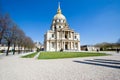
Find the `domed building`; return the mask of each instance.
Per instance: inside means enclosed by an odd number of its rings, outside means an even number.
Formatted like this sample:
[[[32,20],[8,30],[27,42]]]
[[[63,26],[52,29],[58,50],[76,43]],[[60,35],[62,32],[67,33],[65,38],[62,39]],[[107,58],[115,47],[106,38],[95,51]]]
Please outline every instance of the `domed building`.
[[[60,5],[59,3],[57,13],[54,17],[52,21],[51,28],[44,36],[44,45],[45,51],[58,51],[62,50],[67,51],[80,51],[80,37],[79,33],[74,32],[74,30],[70,29],[65,16],[63,15],[60,7]]]

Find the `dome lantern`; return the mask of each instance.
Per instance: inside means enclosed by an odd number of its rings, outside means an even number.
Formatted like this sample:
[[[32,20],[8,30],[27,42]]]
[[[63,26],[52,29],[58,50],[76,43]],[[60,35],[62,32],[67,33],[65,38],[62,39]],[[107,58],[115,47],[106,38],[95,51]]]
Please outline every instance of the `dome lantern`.
[[[54,16],[54,20],[60,19],[65,20],[66,20],[65,16],[63,15],[60,7],[60,1],[58,4],[57,14]]]

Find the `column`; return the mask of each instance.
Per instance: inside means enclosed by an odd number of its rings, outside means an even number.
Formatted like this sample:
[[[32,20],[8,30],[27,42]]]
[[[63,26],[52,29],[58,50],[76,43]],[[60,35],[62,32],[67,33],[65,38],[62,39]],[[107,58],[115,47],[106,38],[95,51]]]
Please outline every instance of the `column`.
[[[62,35],[62,39],[65,38],[65,32],[64,30],[62,34],[64,35]]]
[[[71,43],[69,41],[69,51],[71,48]]]
[[[61,43],[63,43],[62,47],[64,50],[64,42]]]
[[[82,50],[80,48],[80,42],[78,42],[78,51]]]
[[[68,33],[68,40],[69,38],[70,34],[69,36],[69,30]]]
[[[68,43],[67,47],[68,45],[68,51],[70,47],[69,45],[69,41]]]
[[[71,42],[69,42],[70,46],[70,51],[71,49]]]
[[[72,38],[72,32],[70,32],[70,38]]]
[[[75,41],[74,43],[74,51],[75,49]]]
[[[71,44],[71,50],[73,48],[72,45],[72,41]]]
[[[50,41],[47,41],[47,46],[46,44],[47,50],[48,51],[50,51],[50,44],[51,46]]]
[[[67,40],[69,36],[68,34],[68,30],[67,32]]]
[[[64,49],[65,51],[65,41],[63,47]]]
[[[73,33],[73,41],[74,39],[74,31]]]
[[[61,31],[60,35],[61,35],[60,39],[64,38],[63,37],[63,31]]]

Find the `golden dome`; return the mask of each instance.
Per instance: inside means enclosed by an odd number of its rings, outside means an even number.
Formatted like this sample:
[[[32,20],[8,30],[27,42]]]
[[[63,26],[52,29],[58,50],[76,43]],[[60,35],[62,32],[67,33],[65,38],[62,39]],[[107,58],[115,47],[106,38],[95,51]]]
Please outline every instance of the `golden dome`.
[[[65,20],[66,19],[64,15],[62,14],[56,14],[54,17],[55,21],[56,19],[60,19]]]

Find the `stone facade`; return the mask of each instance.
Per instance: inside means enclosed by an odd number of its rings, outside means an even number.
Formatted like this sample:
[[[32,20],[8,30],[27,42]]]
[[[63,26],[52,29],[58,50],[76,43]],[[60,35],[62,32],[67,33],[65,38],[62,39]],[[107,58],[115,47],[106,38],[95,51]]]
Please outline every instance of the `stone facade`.
[[[79,33],[74,32],[74,30],[70,29],[66,19],[64,15],[62,13],[60,8],[60,4],[59,3],[57,13],[54,17],[52,21],[51,29],[48,31],[47,32],[44,36],[44,45],[45,51],[60,51],[62,49],[65,51],[80,51],[80,37]]]

